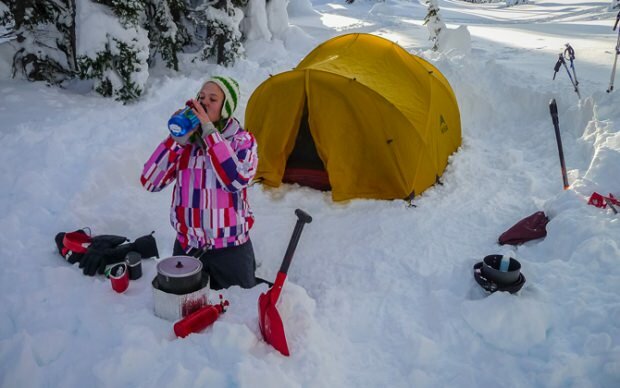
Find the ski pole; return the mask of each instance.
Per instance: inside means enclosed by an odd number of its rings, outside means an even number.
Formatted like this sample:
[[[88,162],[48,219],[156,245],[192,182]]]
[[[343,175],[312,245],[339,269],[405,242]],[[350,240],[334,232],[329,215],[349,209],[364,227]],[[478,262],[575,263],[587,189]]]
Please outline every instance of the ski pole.
[[[557,105],[555,99],[551,99],[549,106],[555,131],[556,139],[559,155],[563,180],[564,190],[568,189],[569,186],[567,176],[565,164],[562,144],[559,126],[559,121],[558,116]]]
[[[567,66],[564,58],[564,54],[561,52],[559,55],[558,60],[555,65],[554,68],[554,74],[553,78],[555,81],[555,77],[561,66],[563,65],[565,69],[574,88],[574,90],[577,94],[580,100],[581,98],[577,85],[575,83]]]
[[[573,73],[574,78],[575,82],[575,85],[579,85],[578,78],[577,80],[576,70],[574,66],[575,55],[575,51],[569,43],[565,43],[566,48],[564,51],[564,55],[566,58],[568,54],[568,58],[570,61],[570,66]]]
[[[554,71],[553,80],[555,80],[556,75],[559,70],[560,70],[562,63],[564,60],[563,56],[561,53],[554,67]]]
[[[612,69],[611,77],[609,86],[607,90],[607,94],[613,91],[615,77],[616,67],[618,57],[620,54],[620,29],[618,29],[618,34],[617,43],[615,49],[614,63]],[[617,29],[619,21],[620,21],[620,12],[619,12],[616,19],[614,26],[612,30],[614,31]]]

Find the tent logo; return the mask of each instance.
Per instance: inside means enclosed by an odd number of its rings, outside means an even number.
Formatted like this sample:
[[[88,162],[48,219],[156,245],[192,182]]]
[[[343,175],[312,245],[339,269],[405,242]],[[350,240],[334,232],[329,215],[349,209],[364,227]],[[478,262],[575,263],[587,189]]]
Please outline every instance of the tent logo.
[[[448,127],[446,122],[442,115],[440,115],[440,120],[439,124],[440,130],[442,134],[447,132],[448,131]]]

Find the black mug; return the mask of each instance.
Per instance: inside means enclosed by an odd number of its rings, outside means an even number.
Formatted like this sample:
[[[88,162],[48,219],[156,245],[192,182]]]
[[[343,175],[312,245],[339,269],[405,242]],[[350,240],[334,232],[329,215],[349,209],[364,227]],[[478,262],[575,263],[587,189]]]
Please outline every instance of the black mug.
[[[139,279],[142,275],[142,271],[141,262],[142,258],[140,254],[134,251],[129,251],[125,257],[125,260],[127,264],[129,272],[129,279],[134,280]]]

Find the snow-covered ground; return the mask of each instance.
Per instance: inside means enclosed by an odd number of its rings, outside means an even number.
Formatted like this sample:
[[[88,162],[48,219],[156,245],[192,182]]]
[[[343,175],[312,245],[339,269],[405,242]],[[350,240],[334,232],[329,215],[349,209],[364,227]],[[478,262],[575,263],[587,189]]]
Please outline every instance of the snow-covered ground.
[[[471,49],[431,53],[423,2],[402,0],[339,2],[292,0],[288,6],[290,25],[284,39],[248,42],[246,59],[227,69],[211,65],[189,68],[182,74],[152,72],[144,99],[127,107],[98,96],[11,80],[0,80],[0,315],[0,387],[153,387],[256,387],[454,387],[620,387],[620,216],[586,204],[593,191],[620,196],[620,90],[606,94],[617,36],[611,29],[617,12],[608,10],[609,1],[543,0],[507,8],[504,3],[474,4],[453,0],[439,0],[441,18],[451,28],[466,24],[471,35]],[[410,208],[402,201],[356,200],[334,204],[328,194],[290,184],[274,190],[255,185],[248,192],[257,219],[252,235],[261,277],[274,280],[295,223],[294,208],[304,208],[315,220],[304,229],[279,305],[292,355],[285,358],[263,341],[258,328],[256,303],[265,286],[247,290],[234,287],[223,292],[231,304],[228,312],[204,332],[176,340],[171,323],[154,316],[150,281],[155,275],[155,260],[143,261],[144,277],[131,283],[125,294],[116,294],[105,277],[88,278],[57,255],[53,239],[56,233],[87,226],[96,234],[120,234],[133,239],[154,230],[163,257],[172,253],[173,234],[168,222],[169,189],[159,194],[145,192],[138,180],[144,161],[167,132],[165,121],[211,73],[228,74],[240,81],[243,97],[236,116],[241,119],[250,94],[267,76],[293,68],[312,48],[330,37],[349,32],[370,32],[390,39],[433,63],[448,78],[459,101],[464,144],[452,158],[441,185],[428,189]],[[487,254],[510,254],[521,261],[527,282],[519,294],[486,293],[473,281],[472,266]],[[541,209],[550,217],[547,237],[518,247],[499,246],[496,238],[518,220]],[[574,47],[582,101],[577,99],[564,69],[552,80],[554,63],[568,41]],[[548,107],[551,98],[556,98],[571,189],[563,191],[555,137]]]

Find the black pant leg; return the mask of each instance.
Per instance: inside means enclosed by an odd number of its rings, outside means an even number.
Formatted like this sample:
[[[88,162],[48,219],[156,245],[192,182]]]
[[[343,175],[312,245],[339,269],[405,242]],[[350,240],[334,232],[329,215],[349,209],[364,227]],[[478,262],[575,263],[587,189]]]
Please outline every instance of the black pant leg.
[[[186,256],[188,255],[183,249],[181,246],[180,242],[176,239],[173,247],[173,251],[172,255],[175,256]]]
[[[236,285],[246,288],[253,288],[256,284],[255,273],[256,265],[252,243],[249,239],[247,242],[241,245],[208,251],[201,256],[201,260],[209,273],[211,288],[216,290]]]
[[[257,283],[255,276],[256,263],[252,243],[249,239],[247,242],[241,245],[213,250],[208,250],[199,257],[203,265],[203,272],[210,277],[209,283],[211,289],[217,290],[235,285],[241,286],[243,288],[253,288]],[[196,254],[196,250],[192,249],[189,254],[184,251],[178,240],[175,240],[173,251],[174,256],[180,255],[187,256]]]

